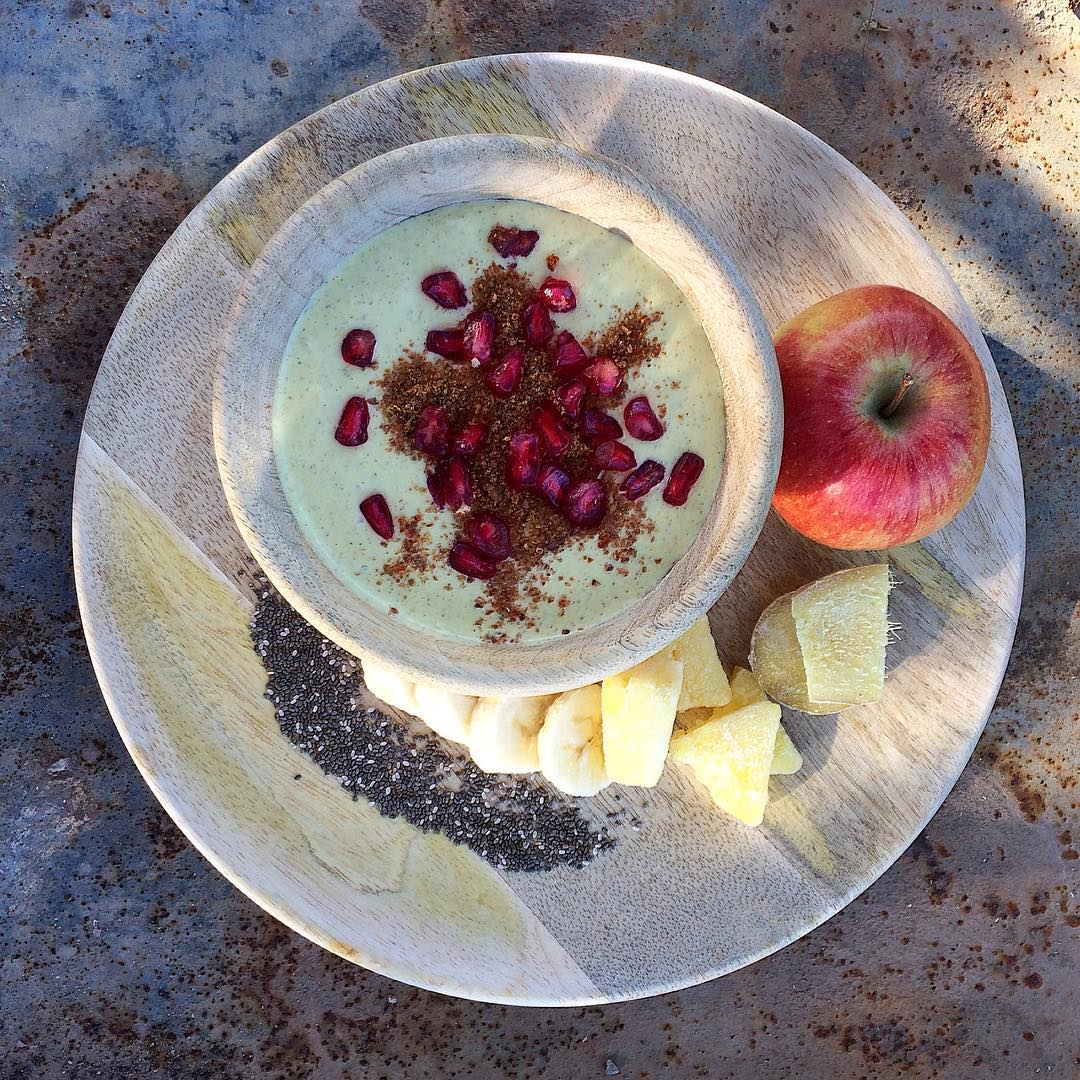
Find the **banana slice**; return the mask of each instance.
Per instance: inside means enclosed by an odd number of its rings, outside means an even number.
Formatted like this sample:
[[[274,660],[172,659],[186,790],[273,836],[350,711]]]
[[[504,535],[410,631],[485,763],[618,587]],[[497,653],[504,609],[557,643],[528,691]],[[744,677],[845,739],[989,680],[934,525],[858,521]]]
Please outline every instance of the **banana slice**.
[[[432,731],[446,739],[467,745],[469,739],[472,714],[477,702],[477,698],[452,692],[430,683],[418,682],[414,688],[417,715]]]
[[[474,763],[483,771],[493,773],[525,773],[539,770],[538,734],[548,707],[554,699],[554,694],[537,697],[510,698],[504,697],[481,698],[472,712],[468,744]]]
[[[610,783],[605,767],[602,739],[600,686],[595,684],[560,694],[547,710],[538,738],[538,754],[541,773],[555,786],[571,796],[593,796]]]
[[[415,684],[396,669],[373,659],[365,659],[361,661],[364,681],[371,693],[391,707],[415,715],[419,712],[415,693]]]

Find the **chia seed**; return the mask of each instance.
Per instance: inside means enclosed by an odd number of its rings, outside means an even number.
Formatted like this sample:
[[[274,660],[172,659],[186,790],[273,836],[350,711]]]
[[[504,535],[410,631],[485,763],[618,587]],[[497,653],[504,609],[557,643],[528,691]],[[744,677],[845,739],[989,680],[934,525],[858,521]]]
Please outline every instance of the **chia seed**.
[[[361,795],[385,817],[401,817],[424,832],[437,832],[473,850],[499,869],[514,872],[551,870],[560,864],[580,868],[615,843],[605,827],[594,828],[574,803],[555,794],[536,777],[491,775],[478,770],[465,751],[429,732],[416,730],[377,709],[361,707],[357,699],[365,688],[357,659],[328,640],[297,614],[260,574],[255,576],[256,605],[251,624],[251,639],[267,673],[266,697],[272,702],[282,734],[357,800]]]

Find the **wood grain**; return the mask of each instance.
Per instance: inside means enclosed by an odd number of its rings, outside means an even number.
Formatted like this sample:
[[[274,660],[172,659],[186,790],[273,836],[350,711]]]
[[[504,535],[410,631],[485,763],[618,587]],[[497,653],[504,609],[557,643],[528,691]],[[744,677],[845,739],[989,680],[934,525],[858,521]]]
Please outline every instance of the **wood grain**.
[[[782,437],[782,406],[775,354],[757,305],[723,252],[678,205],[648,189],[631,172],[608,161],[543,140],[473,135],[427,141],[397,150],[354,168],[316,194],[284,223],[253,264],[241,286],[224,337],[215,390],[214,424],[217,457],[225,492],[244,540],[270,579],[303,616],[353,654],[374,656],[420,679],[433,680],[474,695],[538,695],[580,686],[628,668],[661,650],[712,606],[745,562],[765,520],[778,470]],[[511,197],[543,203],[619,230],[666,272],[690,302],[709,340],[725,387],[726,445],[719,486],[701,530],[669,573],[644,597],[601,625],[543,642],[498,644],[461,641],[409,627],[358,595],[327,566],[303,534],[289,506],[275,462],[269,418],[281,363],[292,327],[310,298],[345,257],[373,236],[410,217],[454,202]]]
[[[903,215],[857,170],[804,130],[750,100],[690,76],[628,61],[573,55],[527,55],[469,61],[401,76],[339,101],[274,139],[227,177],[189,216],[148,271],[119,323],[91,398],[76,481],[76,568],[84,626],[106,698],[133,757],[162,802],[197,846],[246,893],[297,930],[342,955],[418,985],[489,1000],[563,1004],[649,995],[702,981],[753,961],[817,926],[873,881],[913,839],[943,799],[974,748],[1004,672],[1017,616],[1024,561],[1023,495],[1015,439],[1001,385],[972,314],[937,259]],[[834,718],[790,714],[784,721],[807,761],[800,774],[775,778],[764,827],[753,831],[716,812],[689,776],[669,767],[657,790],[621,793],[644,823],[584,870],[502,876],[439,838],[413,838],[319,776],[283,806],[279,776],[300,767],[261,700],[261,676],[244,635],[246,549],[231,520],[215,467],[209,415],[214,369],[227,314],[254,259],[299,206],[347,170],[397,146],[471,131],[544,137],[624,163],[703,222],[754,291],[770,329],[815,300],[853,285],[883,281],[918,291],[959,323],[987,367],[993,426],[987,468],[973,501],[949,527],[923,542],[887,553],[899,580],[890,613],[903,629],[891,649],[885,699]],[[754,618],[769,600],[825,571],[882,556],[829,552],[797,536],[771,515],[750,558],[709,616],[726,660],[744,660]],[[598,819],[614,804],[610,790],[585,804]]]

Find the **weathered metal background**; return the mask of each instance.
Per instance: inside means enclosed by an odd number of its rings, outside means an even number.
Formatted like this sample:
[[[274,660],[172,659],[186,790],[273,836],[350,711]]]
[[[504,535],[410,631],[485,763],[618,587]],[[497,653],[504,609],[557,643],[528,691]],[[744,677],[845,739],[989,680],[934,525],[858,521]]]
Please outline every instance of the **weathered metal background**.
[[[814,2],[587,0],[364,0],[358,4],[80,0],[61,4],[0,2],[0,512],[0,1077],[303,1077],[420,1076],[637,1077],[1075,1076],[1080,1074],[1080,934],[1077,709],[1080,698],[1080,471],[1080,170],[1080,22],[1067,0]],[[1024,611],[1007,679],[977,755],[926,832],[878,883],[816,933],[751,968],[695,990],[619,1007],[530,1011],[463,1003],[393,983],[343,962],[284,929],[220,879],[170,824],[128,761],[98,692],[79,629],[69,557],[69,499],[81,412],[111,327],[145,266],[190,206],[237,161],[294,120],[366,83],[407,68],[468,55],[537,48],[619,53],[684,68],[751,94],[822,136],[879,182],[940,250],[982,320],[1014,411],[1028,489],[1029,551]]]

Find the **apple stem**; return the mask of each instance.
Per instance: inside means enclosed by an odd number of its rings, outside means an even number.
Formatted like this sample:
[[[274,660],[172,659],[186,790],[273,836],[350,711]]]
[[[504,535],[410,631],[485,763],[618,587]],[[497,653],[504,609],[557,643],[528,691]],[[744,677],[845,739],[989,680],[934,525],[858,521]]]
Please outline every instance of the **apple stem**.
[[[910,372],[906,372],[903,376],[893,396],[887,405],[882,409],[880,414],[883,419],[887,419],[891,418],[898,408],[902,401],[914,382],[914,378]]]

